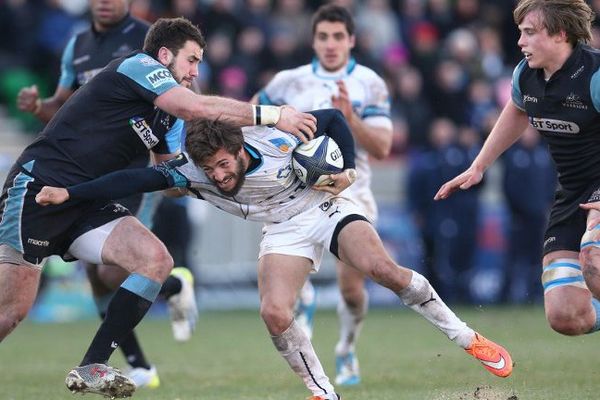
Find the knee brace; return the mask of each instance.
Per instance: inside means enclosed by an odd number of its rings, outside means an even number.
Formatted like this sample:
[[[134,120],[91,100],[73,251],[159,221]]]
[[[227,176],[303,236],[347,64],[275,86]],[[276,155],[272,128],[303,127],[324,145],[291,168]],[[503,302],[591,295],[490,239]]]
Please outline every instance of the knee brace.
[[[579,260],[573,259],[562,258],[554,260],[548,265],[543,268],[542,279],[543,288],[545,293],[557,287],[564,286],[573,286],[587,289],[587,287],[583,277]]]

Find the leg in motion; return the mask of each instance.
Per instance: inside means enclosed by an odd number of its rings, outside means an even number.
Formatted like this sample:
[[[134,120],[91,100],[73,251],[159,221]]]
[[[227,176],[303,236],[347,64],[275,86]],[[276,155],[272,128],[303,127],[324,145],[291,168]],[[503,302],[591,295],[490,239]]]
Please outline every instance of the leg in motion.
[[[368,308],[368,294],[364,286],[365,279],[363,273],[338,261],[336,264],[341,297],[337,307],[337,311],[340,329],[340,336],[335,348],[336,362],[336,374],[335,383],[338,385],[348,386],[355,385],[360,383],[360,375],[359,364],[356,352],[356,345]]]
[[[158,294],[162,283],[166,278],[172,267],[172,260],[163,244],[134,217],[124,217],[84,234],[74,241],[69,251],[76,257],[88,262],[118,265],[127,270],[130,274],[115,293],[108,306],[106,315],[79,366],[70,372],[66,380],[67,387],[73,391],[83,393],[87,392],[98,393],[116,397],[130,397],[135,389],[135,384],[122,373],[106,365],[111,354],[142,319]],[[102,233],[100,257],[97,251],[90,250],[91,245],[98,246],[98,232]]]
[[[391,290],[398,295],[404,304],[420,314],[440,330],[451,340],[464,349],[483,364],[486,369],[495,375],[502,377],[509,376],[512,371],[512,360],[508,352],[501,346],[484,338],[475,332],[454,314],[443,301],[425,278],[416,272],[399,266],[394,263],[386,252],[380,239],[371,225],[365,221],[358,220],[350,223],[342,228],[337,238],[339,249],[339,255],[341,260],[363,272],[377,283]]]
[[[325,373],[321,364],[308,337],[295,321],[293,317],[293,307],[298,293],[312,267],[312,262],[308,258],[278,254],[266,254],[259,259],[258,276],[259,289],[261,300],[261,316],[265,323],[275,346],[281,355],[288,363],[294,372],[300,377],[316,399],[333,400],[337,399],[334,389]]]

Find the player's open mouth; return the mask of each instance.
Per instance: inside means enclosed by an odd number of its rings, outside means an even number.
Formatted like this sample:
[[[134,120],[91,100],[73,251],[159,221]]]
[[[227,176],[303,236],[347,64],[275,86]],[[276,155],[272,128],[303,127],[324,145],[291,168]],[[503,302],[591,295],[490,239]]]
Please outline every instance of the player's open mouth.
[[[524,55],[526,60],[529,60],[532,56],[532,54],[528,52],[523,52]]]
[[[230,177],[228,177],[219,182],[218,181],[219,186],[221,186],[222,187],[227,185],[233,178],[231,175]]]

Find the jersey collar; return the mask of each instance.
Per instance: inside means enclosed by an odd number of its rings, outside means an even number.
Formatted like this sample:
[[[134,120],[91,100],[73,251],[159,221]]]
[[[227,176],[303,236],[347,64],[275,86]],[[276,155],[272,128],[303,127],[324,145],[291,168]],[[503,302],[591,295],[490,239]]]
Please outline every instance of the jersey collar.
[[[326,71],[319,62],[317,57],[314,57],[311,64],[313,73],[320,78],[336,80],[342,79],[352,73],[356,66],[356,61],[354,57],[350,57],[347,64],[339,70],[334,72]]]
[[[263,161],[262,156],[259,151],[248,143],[244,143],[244,148],[250,157],[250,161],[247,169],[245,172],[246,175],[250,174],[254,172],[262,165]]]
[[[560,76],[564,73],[569,72],[567,73],[572,73],[571,69],[580,59],[584,45],[578,42],[574,48],[571,54],[562,66],[557,72],[553,74],[550,80],[553,80]],[[541,75],[543,78],[543,69],[540,69]]]

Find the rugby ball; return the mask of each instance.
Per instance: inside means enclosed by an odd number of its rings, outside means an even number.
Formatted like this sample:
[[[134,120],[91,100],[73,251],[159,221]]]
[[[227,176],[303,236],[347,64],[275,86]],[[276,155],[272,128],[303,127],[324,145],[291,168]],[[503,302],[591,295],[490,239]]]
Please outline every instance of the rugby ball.
[[[331,181],[329,175],[342,172],[344,163],[342,154],[340,148],[334,140],[327,136],[320,136],[306,143],[302,143],[296,147],[292,154],[292,166],[295,173],[302,182],[310,186],[317,185],[328,185]]]

